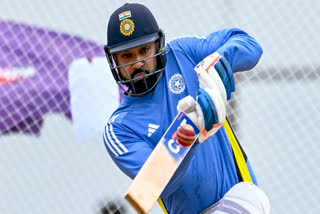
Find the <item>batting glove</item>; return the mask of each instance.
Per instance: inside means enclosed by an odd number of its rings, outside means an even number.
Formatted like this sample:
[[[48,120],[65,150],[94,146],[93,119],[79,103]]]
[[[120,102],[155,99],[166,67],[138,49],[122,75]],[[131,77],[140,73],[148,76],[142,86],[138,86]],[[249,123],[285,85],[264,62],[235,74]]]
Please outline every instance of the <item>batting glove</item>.
[[[196,71],[199,78],[200,83],[204,84],[205,87],[209,87],[210,89],[210,85],[215,84],[219,89],[221,93],[222,98],[226,99],[224,100],[228,100],[231,98],[231,94],[235,89],[235,85],[232,71],[230,66],[228,62],[224,57],[219,55],[220,54],[216,52],[212,54],[203,59],[194,69]]]
[[[225,120],[226,116],[226,111],[225,104],[219,92],[220,91],[214,91],[210,88],[200,89],[198,90],[197,103],[190,95],[180,100],[177,107],[178,111],[183,111],[197,126],[201,132],[199,136],[199,142],[202,143],[217,132],[223,124]]]
[[[201,143],[213,135],[219,130],[226,118],[226,100],[231,99],[231,94],[235,89],[233,76],[231,68],[226,59],[217,53],[213,53],[204,59],[194,68],[198,75],[201,87],[197,93],[197,102],[190,96],[188,96],[179,101],[177,109],[186,113],[195,124],[197,124],[200,131],[199,142]]]

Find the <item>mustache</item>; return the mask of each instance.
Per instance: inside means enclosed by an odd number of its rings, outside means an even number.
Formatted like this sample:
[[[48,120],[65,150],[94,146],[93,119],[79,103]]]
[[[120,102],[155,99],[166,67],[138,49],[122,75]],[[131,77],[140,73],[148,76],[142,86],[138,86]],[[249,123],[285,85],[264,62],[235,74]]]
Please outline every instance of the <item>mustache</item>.
[[[134,76],[140,73],[150,74],[150,71],[143,69],[137,69],[131,74],[130,78],[131,76],[131,79],[134,79]]]

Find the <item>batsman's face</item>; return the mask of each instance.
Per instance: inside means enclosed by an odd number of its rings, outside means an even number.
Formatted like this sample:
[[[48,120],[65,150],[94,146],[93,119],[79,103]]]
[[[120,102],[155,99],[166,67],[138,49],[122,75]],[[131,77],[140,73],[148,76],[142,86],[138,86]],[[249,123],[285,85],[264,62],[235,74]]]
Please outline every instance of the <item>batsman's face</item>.
[[[123,78],[127,80],[129,79],[129,76],[136,81],[139,81],[143,79],[143,74],[144,70],[147,74],[154,72],[154,69],[156,65],[155,58],[151,57],[157,53],[156,43],[151,43],[142,46],[124,51],[116,54],[115,56],[115,60],[118,66],[129,64],[129,65],[120,68],[120,72]]]

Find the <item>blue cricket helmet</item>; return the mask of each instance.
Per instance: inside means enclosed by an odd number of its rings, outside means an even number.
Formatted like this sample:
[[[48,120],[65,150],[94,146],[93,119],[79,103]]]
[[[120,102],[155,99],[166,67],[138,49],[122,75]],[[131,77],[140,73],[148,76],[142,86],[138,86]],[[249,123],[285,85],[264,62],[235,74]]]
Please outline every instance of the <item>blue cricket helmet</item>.
[[[112,73],[117,83],[121,85],[126,85],[132,91],[132,95],[142,95],[147,93],[153,89],[157,83],[164,69],[166,60],[165,55],[165,37],[163,32],[159,27],[152,13],[147,7],[141,4],[131,3],[126,3],[115,11],[110,17],[108,25],[107,40],[107,44],[104,48]],[[143,85],[137,86],[132,78],[124,79],[119,71],[119,67],[125,69],[125,65],[118,66],[113,57],[114,54],[144,45],[157,41],[158,47],[157,55],[152,56],[156,61],[156,68],[150,73],[145,73],[144,76]],[[137,63],[138,61],[130,63],[130,64]]]

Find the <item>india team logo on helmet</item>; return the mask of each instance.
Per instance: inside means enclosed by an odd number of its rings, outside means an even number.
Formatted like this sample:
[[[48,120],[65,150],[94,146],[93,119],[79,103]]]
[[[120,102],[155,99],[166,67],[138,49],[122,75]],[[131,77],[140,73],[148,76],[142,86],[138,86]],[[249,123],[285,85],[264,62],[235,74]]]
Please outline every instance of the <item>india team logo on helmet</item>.
[[[124,36],[128,36],[132,34],[134,30],[134,26],[135,28],[133,21],[129,19],[125,19],[121,21],[120,26],[120,31]]]

